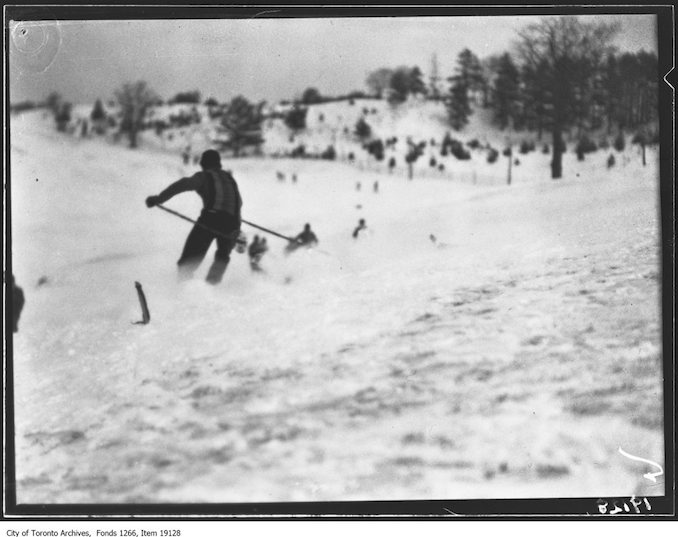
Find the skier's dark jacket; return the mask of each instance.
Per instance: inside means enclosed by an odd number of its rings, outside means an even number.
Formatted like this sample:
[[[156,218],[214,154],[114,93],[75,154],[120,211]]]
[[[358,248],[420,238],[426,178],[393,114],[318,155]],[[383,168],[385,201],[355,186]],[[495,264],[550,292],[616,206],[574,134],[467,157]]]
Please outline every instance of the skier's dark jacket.
[[[196,173],[191,177],[182,178],[169,186],[158,195],[158,203],[163,203],[179,193],[190,191],[195,191],[202,197],[205,212],[221,212],[229,214],[240,220],[242,201],[237,184],[229,172],[221,169],[208,169]]]

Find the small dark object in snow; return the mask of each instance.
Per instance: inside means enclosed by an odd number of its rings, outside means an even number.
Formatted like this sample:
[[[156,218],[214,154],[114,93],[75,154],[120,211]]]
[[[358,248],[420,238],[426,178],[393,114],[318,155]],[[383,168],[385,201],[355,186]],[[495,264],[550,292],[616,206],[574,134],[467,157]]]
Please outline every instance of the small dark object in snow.
[[[143,319],[132,324],[148,324],[150,321],[150,314],[148,309],[147,302],[140,283],[135,281],[135,285],[140,303],[142,311],[142,315]]]
[[[354,230],[352,234],[353,238],[356,239],[359,237],[360,232],[367,229],[365,219],[360,218],[358,225]]]
[[[49,283],[49,280],[47,276],[41,276],[38,280],[36,286],[37,287],[39,287],[45,285]]]

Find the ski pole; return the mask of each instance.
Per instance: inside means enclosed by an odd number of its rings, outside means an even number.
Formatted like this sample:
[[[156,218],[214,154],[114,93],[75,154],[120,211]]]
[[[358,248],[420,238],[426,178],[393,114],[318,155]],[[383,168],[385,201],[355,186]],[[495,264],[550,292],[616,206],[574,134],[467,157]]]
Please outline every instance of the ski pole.
[[[222,233],[209,227],[202,224],[201,223],[173,210],[166,207],[161,204],[157,204],[156,206],[163,210],[180,218],[190,222],[210,232],[227,239],[232,240],[233,237]]]
[[[176,216],[192,223],[215,234],[228,239],[232,239],[232,238],[198,222],[184,215],[166,207],[161,204],[157,204],[156,206],[165,211]],[[292,242],[297,242],[295,239],[285,236],[247,221],[245,220],[240,220],[244,223],[256,228]]]
[[[296,243],[297,241],[296,239],[283,235],[271,230],[247,221],[243,219],[241,221],[244,223],[249,225],[255,228],[284,239],[290,242],[292,242]]]

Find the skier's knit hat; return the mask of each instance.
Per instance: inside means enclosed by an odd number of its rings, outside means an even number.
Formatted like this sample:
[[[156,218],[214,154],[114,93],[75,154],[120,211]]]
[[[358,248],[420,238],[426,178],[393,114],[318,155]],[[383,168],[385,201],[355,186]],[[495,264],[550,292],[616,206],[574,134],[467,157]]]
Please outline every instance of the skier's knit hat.
[[[200,164],[203,168],[221,168],[220,156],[218,152],[214,150],[208,150],[203,153],[201,157]]]

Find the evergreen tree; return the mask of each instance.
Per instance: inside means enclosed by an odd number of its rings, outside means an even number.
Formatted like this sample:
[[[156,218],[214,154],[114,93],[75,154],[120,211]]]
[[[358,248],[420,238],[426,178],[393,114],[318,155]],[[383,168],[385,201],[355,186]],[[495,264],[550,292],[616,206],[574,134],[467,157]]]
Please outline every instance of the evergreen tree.
[[[67,126],[71,119],[72,104],[69,102],[61,102],[59,109],[55,116],[56,125],[59,132],[64,132]]]
[[[294,131],[300,131],[306,129],[306,124],[307,108],[302,106],[294,106],[291,110],[286,113],[284,117],[284,121],[287,127]]]
[[[308,87],[304,92],[301,99],[302,103],[308,105],[320,103],[323,101],[322,97],[319,90],[313,87]]]
[[[365,141],[367,139],[371,136],[372,130],[369,124],[362,117],[356,122],[354,133],[361,141]]]
[[[447,110],[449,123],[457,131],[464,127],[468,123],[468,119],[471,113],[468,95],[468,89],[461,80],[455,80],[452,85],[447,103]]]
[[[226,148],[231,149],[235,157],[239,156],[242,149],[248,146],[259,146],[263,143],[262,128],[261,126],[263,118],[262,110],[264,102],[257,105],[249,102],[244,96],[236,96],[226,106],[221,121],[221,126],[224,132],[228,134],[228,140],[222,145]]]
[[[509,53],[505,53],[499,59],[497,67],[497,75],[494,82],[493,93],[493,102],[494,120],[501,129],[514,125],[519,113],[520,100],[519,102],[520,81],[519,72]]]
[[[59,111],[61,107],[63,100],[62,96],[57,92],[51,92],[47,97],[45,101],[45,106],[52,111],[55,116]]]
[[[426,86],[422,79],[423,75],[419,67],[415,66],[409,70],[408,91],[409,94],[417,95],[420,94],[426,94],[427,90]]]
[[[617,58],[614,54],[609,53],[603,66],[601,82],[604,96],[604,111],[607,133],[611,134],[614,125],[618,117],[618,112],[620,108],[621,104],[619,89],[621,83],[619,73],[619,68]]]
[[[482,93],[484,83],[483,69],[477,56],[470,50],[470,49],[466,48],[458,55],[455,78],[464,85],[472,98],[476,103],[480,100],[479,97]]]
[[[90,119],[95,122],[104,120],[106,118],[106,114],[101,100],[97,99],[90,115]]]
[[[399,67],[394,71],[390,81],[390,83],[388,99],[391,104],[398,104],[403,102],[407,99],[411,82],[411,78],[409,70],[407,67]]]
[[[546,110],[549,102],[549,89],[546,84],[546,78],[543,73],[546,73],[547,67],[543,61],[536,65],[526,64],[521,68],[520,100],[519,106],[520,110],[520,115],[516,120],[516,128],[520,129],[537,130],[538,134],[538,140],[542,139],[543,131],[546,126],[547,118]]]

